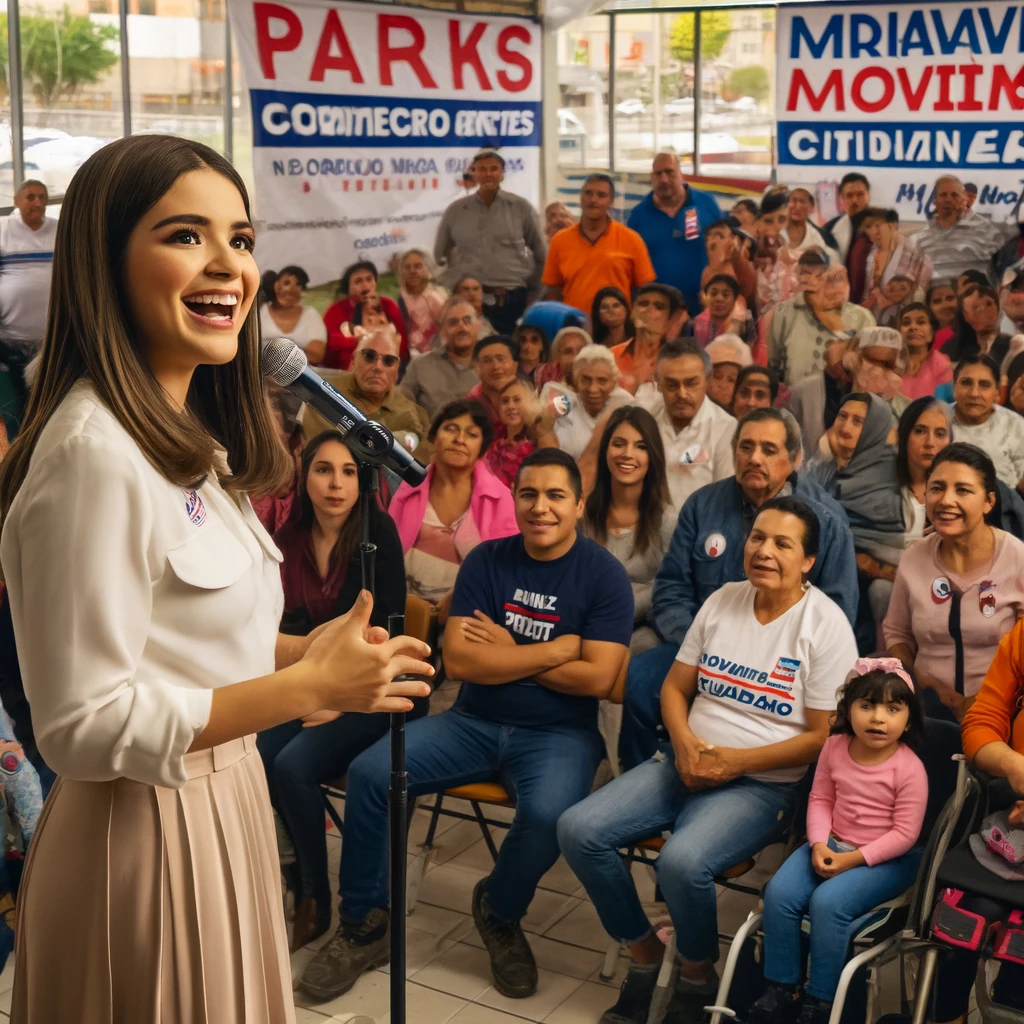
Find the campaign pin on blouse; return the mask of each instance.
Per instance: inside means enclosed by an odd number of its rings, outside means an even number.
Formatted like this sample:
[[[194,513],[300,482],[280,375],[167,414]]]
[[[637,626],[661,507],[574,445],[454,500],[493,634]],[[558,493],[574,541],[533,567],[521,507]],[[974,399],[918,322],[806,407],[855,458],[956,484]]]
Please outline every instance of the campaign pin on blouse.
[[[931,593],[933,601],[937,604],[942,604],[950,599],[952,592],[950,583],[947,577],[943,576],[939,576],[934,579],[931,585]]]

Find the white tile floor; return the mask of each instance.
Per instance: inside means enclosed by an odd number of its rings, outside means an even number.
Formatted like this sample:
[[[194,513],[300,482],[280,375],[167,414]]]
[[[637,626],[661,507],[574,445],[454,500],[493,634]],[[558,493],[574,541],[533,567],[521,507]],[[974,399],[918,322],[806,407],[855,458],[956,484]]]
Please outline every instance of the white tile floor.
[[[545,877],[524,923],[539,967],[537,994],[525,1000],[509,1000],[493,989],[488,959],[470,916],[471,893],[476,882],[491,870],[491,858],[476,823],[442,817],[415,911],[407,918],[408,965],[407,1016],[410,1024],[522,1024],[523,1020],[553,1024],[596,1024],[601,1014],[615,1002],[626,961],[608,984],[599,977],[608,940],[587,895],[562,859]],[[298,1024],[323,1024],[327,1021],[346,1022],[362,1014],[381,1024],[389,1024],[389,968],[365,975],[349,993],[333,1002],[315,1007],[296,992]],[[754,899],[729,892],[720,901],[720,928],[731,932],[746,917]],[[637,865],[633,872],[645,907],[652,918],[664,915],[664,905],[654,904],[654,881],[648,869]],[[429,815],[418,810],[411,830],[410,847],[413,851],[425,836]],[[334,828],[328,830],[330,871],[336,879],[341,845]],[[313,954],[308,948],[292,956],[293,976],[297,979]],[[778,860],[767,860],[750,875],[754,885],[774,869]],[[500,846],[505,830],[492,829],[496,844]],[[502,809],[487,808],[490,815],[499,816]],[[446,800],[446,806],[458,806],[459,802]]]

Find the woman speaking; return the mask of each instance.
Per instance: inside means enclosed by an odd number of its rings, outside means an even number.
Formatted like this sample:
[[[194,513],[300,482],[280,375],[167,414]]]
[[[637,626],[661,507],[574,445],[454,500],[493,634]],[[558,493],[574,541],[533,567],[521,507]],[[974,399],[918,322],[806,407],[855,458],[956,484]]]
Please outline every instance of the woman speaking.
[[[278,550],[253,513],[247,494],[275,492],[290,471],[262,393],[255,298],[260,285],[246,191],[234,168],[213,150],[187,139],[149,135],[122,139],[97,152],[79,169],[66,194],[56,241],[50,310],[39,372],[20,435],[0,467],[1,560],[10,593],[16,639],[40,751],[59,776],[46,804],[27,861],[19,903],[12,1019],[20,1024],[190,1021],[199,1024],[275,1024],[295,1021],[274,832],[255,732],[319,711],[402,711],[427,692],[426,684],[390,682],[402,673],[430,674],[424,644],[368,627],[371,601],[364,593],[354,610],[306,638],[278,636],[282,604]]]

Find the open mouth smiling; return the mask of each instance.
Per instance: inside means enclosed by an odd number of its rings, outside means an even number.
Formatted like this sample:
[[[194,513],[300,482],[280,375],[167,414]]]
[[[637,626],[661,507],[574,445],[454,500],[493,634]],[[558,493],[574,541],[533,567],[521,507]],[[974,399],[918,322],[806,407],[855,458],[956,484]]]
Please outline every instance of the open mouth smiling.
[[[235,310],[240,300],[238,293],[232,292],[213,292],[196,293],[182,298],[182,302],[190,316],[208,326],[219,328],[228,328],[233,326]]]

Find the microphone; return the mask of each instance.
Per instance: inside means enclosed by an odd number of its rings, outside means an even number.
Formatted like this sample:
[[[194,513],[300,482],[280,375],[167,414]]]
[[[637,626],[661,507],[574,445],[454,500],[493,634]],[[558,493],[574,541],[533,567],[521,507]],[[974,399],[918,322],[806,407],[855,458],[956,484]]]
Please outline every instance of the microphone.
[[[341,432],[354,454],[373,464],[384,464],[412,486],[418,486],[426,477],[426,469],[401,445],[396,443],[392,432],[379,423],[371,420],[329,383],[308,367],[308,362],[302,350],[287,338],[266,339],[262,346],[262,374],[293,395],[312,406]]]

